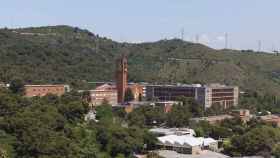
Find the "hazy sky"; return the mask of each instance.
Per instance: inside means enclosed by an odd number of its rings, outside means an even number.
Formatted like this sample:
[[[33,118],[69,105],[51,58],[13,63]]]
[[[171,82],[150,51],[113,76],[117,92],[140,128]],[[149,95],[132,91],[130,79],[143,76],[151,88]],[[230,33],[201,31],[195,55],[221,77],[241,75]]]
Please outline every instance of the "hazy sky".
[[[195,36],[199,34],[199,41],[212,47],[219,48],[224,48],[224,34],[227,32],[229,36],[229,46],[236,49],[258,49],[258,41],[262,40],[262,49],[269,50],[276,49],[280,49],[280,0],[136,0],[37,0],[2,0],[0,7],[0,27],[21,27],[34,26],[57,25],[62,24],[76,26],[87,29],[102,36],[108,37],[118,41],[138,42],[149,41],[155,41],[166,38],[181,37],[180,32],[184,27],[185,40],[195,40]]]

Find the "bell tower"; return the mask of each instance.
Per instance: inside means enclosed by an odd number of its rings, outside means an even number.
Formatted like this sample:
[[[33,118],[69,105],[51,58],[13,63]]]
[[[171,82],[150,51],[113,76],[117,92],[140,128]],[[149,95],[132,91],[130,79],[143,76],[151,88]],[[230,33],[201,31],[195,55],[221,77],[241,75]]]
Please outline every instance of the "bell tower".
[[[128,68],[127,59],[125,55],[121,55],[123,56],[121,58],[117,60],[116,71],[116,83],[118,98],[118,103],[124,103],[125,93],[126,92],[128,83],[127,84]]]

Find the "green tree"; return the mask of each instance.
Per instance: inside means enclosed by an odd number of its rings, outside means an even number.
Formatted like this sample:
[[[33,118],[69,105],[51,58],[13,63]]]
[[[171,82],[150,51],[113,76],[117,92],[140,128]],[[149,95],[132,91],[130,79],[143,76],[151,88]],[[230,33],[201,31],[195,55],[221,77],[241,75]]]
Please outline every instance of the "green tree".
[[[280,144],[276,143],[278,144],[276,144],[273,146],[272,155],[276,157],[276,158],[280,158]]]
[[[176,100],[183,103],[183,105],[188,107],[193,117],[202,117],[204,112],[203,106],[198,104],[197,101],[192,98],[187,98],[189,97],[180,96],[182,97],[178,97]]]
[[[273,150],[273,148],[277,148],[275,150],[279,147],[275,146],[280,140],[280,133],[279,129],[267,126],[262,126],[253,129],[243,135],[234,137],[231,140],[231,147],[227,148],[225,148],[225,152],[231,155],[236,156],[233,154],[240,153],[240,155],[243,155],[250,156],[257,155],[261,155],[266,156],[271,154]]]
[[[8,158],[6,151],[0,147],[0,158]]]
[[[167,126],[172,127],[185,127],[189,125],[189,120],[191,116],[191,114],[189,110],[188,106],[182,105],[173,105],[171,112],[170,111],[167,115]]]
[[[106,121],[104,122],[111,123],[113,120],[113,112],[111,104],[110,106],[109,104],[105,99],[104,101],[101,105],[96,108],[96,119],[102,121]]]
[[[11,81],[9,89],[14,93],[21,94],[25,93],[24,92],[24,82],[20,79],[15,79]]]

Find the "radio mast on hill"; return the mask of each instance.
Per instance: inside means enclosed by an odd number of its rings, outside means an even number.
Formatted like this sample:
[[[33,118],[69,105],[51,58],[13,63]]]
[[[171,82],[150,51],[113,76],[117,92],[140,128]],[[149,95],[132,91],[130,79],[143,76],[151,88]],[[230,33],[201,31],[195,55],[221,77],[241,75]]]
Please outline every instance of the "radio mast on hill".
[[[258,52],[261,52],[262,48],[262,41],[260,39],[258,42]]]
[[[228,33],[225,33],[225,49],[228,49]]]
[[[181,40],[185,41],[184,40],[184,28],[182,28],[181,31]]]
[[[195,38],[195,42],[198,43],[199,43],[199,34],[196,34]]]

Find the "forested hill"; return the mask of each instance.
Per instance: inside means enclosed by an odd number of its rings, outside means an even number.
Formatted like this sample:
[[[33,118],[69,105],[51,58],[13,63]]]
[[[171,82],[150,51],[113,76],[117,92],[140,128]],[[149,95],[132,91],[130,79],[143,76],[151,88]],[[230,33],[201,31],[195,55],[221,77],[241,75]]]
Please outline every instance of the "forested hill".
[[[77,86],[82,86],[85,81],[109,81],[114,79],[115,59],[123,53],[127,53],[129,60],[129,80],[134,81],[163,82],[203,83],[218,82],[228,84],[235,84],[241,86],[243,89],[256,90],[260,92],[267,92],[280,95],[280,56],[266,53],[257,53],[250,51],[220,50],[215,50],[199,44],[195,44],[176,39],[172,40],[162,40],[157,42],[136,44],[126,43],[119,43],[106,38],[100,37],[86,30],[67,26],[51,26],[47,27],[16,29],[0,29],[0,80],[6,82],[16,78],[21,78],[27,83],[67,83]],[[177,60],[179,59],[189,59],[187,60]]]

